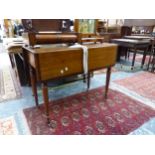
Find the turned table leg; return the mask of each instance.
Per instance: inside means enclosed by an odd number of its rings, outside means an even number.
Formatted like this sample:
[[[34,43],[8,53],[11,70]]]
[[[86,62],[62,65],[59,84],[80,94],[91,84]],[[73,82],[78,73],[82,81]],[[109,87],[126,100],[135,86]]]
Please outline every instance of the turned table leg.
[[[147,70],[149,70],[151,62],[151,61],[153,57],[154,50],[152,46],[151,53],[150,54],[148,63]]]
[[[106,80],[105,93],[105,98],[107,98],[108,91],[109,87],[110,79],[111,71],[111,67],[108,67],[107,70],[106,76]]]
[[[49,104],[48,91],[47,83],[45,82],[42,83],[42,88],[43,98],[45,109],[45,113],[47,120],[47,124],[50,125],[50,121],[49,112],[50,114],[49,109]]]
[[[143,68],[145,62],[146,56],[148,49],[148,48],[144,51],[142,60],[141,64],[141,68]]]
[[[87,90],[89,90],[90,86],[90,72],[88,72],[87,79]]]
[[[147,70],[149,70],[151,61],[152,55],[153,54],[150,54],[148,63],[147,68]]]
[[[155,58],[153,58],[152,62],[153,64],[152,65],[151,72],[154,72],[155,62]]]
[[[36,106],[38,107],[39,106],[38,99],[37,86],[36,82],[37,84],[35,71],[30,65],[30,74],[31,82],[32,90],[35,100]]]
[[[137,53],[137,49],[135,47],[134,52],[132,62],[131,70],[133,70],[135,61],[136,53]]]

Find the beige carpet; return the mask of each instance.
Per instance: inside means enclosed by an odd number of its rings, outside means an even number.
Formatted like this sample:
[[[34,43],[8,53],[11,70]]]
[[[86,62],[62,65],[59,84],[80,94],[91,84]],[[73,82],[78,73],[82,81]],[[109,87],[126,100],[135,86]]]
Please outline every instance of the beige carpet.
[[[15,75],[15,74],[14,70],[12,70],[10,61],[9,57],[7,53],[0,53],[0,102],[3,102],[8,100],[15,99],[21,97],[21,87],[19,82]]]
[[[5,52],[3,45],[3,43],[0,43],[0,53]]]
[[[16,77],[15,78],[15,74],[13,70],[9,67],[4,67],[6,68],[0,69],[0,102],[2,102],[8,100],[15,99],[21,97],[21,88],[19,83]]]

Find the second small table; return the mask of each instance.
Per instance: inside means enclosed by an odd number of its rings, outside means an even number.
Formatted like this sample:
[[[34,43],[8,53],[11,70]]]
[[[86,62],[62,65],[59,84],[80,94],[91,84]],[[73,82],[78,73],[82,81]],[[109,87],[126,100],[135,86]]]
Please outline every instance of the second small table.
[[[146,39],[148,40],[141,40],[125,39],[112,39],[111,42],[114,43],[118,44],[119,46],[124,47],[131,49],[131,48],[134,49],[134,54],[133,56],[131,69],[133,69],[135,61],[135,58],[137,53],[137,49],[144,49],[143,57],[141,65],[141,67],[143,67],[145,60],[147,51],[150,44],[150,40]],[[118,50],[118,57],[120,57],[120,54]]]

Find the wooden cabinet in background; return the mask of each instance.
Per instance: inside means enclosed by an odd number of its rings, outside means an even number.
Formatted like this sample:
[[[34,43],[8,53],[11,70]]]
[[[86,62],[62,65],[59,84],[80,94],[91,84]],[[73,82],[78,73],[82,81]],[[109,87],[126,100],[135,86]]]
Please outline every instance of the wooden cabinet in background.
[[[22,23],[24,27],[25,31],[30,32],[48,31],[54,31],[69,32],[70,30],[71,23],[70,19],[22,19]]]

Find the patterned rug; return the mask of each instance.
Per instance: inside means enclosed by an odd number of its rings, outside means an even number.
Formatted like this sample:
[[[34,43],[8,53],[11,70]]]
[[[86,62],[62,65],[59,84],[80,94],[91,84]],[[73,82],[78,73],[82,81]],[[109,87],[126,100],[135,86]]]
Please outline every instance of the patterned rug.
[[[17,135],[18,133],[15,121],[13,117],[7,117],[9,118],[1,119],[0,120],[0,135]]]
[[[46,119],[42,113],[43,107],[42,105],[40,110],[35,107],[30,108],[23,110],[28,123],[30,129],[32,134],[46,135],[51,134],[60,135],[87,134],[91,134],[95,135],[102,134],[110,135],[114,134],[120,135],[129,133],[140,126],[151,118],[155,116],[155,111],[149,107],[121,93],[110,89],[107,100],[103,98],[104,88],[100,87],[101,88],[94,89],[87,92],[82,93],[68,97],[52,102],[50,105],[51,114],[50,115],[52,128],[49,128],[46,123]]]
[[[151,101],[155,102],[155,74],[153,73],[147,72],[144,72],[137,74],[131,77],[126,78],[119,80],[114,81],[115,83],[124,87],[127,89],[128,89],[135,92],[140,95],[151,100]]]
[[[19,83],[16,77],[14,71],[10,68],[12,67],[6,67],[2,69],[0,69],[0,102],[7,101],[5,100],[15,99],[21,97],[21,88]]]

